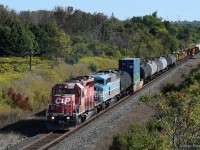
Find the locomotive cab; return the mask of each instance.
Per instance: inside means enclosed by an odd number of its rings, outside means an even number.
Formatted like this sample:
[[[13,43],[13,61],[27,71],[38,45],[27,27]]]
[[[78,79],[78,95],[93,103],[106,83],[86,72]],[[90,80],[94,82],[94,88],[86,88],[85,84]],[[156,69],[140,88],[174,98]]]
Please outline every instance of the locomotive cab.
[[[50,125],[54,125],[51,127],[47,126],[48,128],[56,130],[60,129],[64,129],[68,126],[72,124],[75,124],[75,117],[73,113],[74,113],[75,109],[75,89],[74,85],[66,84],[65,84],[61,83],[63,84],[58,84],[52,88],[52,101],[47,110],[47,119]]]

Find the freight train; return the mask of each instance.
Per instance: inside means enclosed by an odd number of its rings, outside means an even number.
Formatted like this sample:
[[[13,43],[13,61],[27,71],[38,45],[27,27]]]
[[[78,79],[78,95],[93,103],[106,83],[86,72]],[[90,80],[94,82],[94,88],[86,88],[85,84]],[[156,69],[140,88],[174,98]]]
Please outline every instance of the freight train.
[[[81,76],[56,84],[52,89],[52,95],[51,104],[49,104],[46,112],[47,124],[47,128],[50,130],[67,130],[71,127],[76,126],[98,113],[102,111],[117,101],[125,95],[132,94],[143,87],[143,85],[164,72],[169,69],[185,61],[190,58],[193,58],[200,50],[200,44],[190,49],[180,50],[168,55],[161,57],[156,58],[153,60],[149,60],[142,64],[141,63],[140,58],[126,58],[119,60],[119,66],[117,70],[112,69],[102,70],[92,74],[85,76]]]

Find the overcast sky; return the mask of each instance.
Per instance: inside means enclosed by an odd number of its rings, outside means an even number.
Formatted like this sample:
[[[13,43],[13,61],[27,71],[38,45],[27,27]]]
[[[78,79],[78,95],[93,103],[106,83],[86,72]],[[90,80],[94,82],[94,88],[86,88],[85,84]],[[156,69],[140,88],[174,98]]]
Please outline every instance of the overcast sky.
[[[92,13],[97,12],[103,13],[109,17],[113,13],[115,17],[121,20],[124,20],[128,18],[132,18],[134,16],[142,16],[151,14],[156,11],[158,12],[158,16],[166,20],[173,21],[182,20],[193,21],[195,20],[200,21],[200,0],[145,0],[0,0],[0,4],[7,6],[11,9],[18,11],[25,10],[53,10],[55,6],[59,6],[66,7],[71,6],[75,9],[79,9],[83,11]]]

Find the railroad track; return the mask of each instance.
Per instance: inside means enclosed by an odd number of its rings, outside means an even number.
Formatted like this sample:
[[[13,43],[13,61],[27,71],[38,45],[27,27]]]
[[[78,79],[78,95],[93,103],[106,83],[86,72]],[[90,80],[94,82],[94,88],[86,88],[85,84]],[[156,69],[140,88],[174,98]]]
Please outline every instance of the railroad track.
[[[68,132],[62,133],[51,132],[46,134],[40,138],[36,140],[21,148],[20,150],[36,150],[36,149],[40,150],[44,150],[49,148],[59,142],[73,133],[84,126],[91,122],[95,119],[96,119],[102,115],[107,112],[114,107],[118,105],[128,98],[132,96],[133,95],[129,95],[124,97],[114,104],[98,114],[86,121],[80,125],[76,127],[70,129]],[[149,85],[153,82],[155,81],[155,79],[145,85],[144,88]],[[135,94],[140,91],[139,89],[139,91],[135,92]]]
[[[42,147],[46,145],[55,139],[59,138],[63,133],[55,133],[51,132],[49,133],[48,133],[32,142],[25,146],[20,149],[23,150],[21,149],[26,150],[30,150],[39,149],[43,149]]]
[[[29,150],[38,149],[40,150],[47,149],[61,141],[67,137],[72,134],[76,131],[84,126],[85,126],[102,115],[107,112],[114,107],[118,105],[124,101],[128,98],[132,96],[135,96],[141,92],[149,86],[150,86],[152,82],[157,82],[155,81],[161,78],[166,74],[170,73],[172,71],[178,67],[171,68],[173,69],[168,70],[161,75],[157,77],[151,81],[144,85],[142,89],[134,93],[136,94],[132,95],[129,95],[124,97],[114,104],[98,114],[86,121],[80,125],[76,127],[72,128],[67,132],[63,133],[57,133],[51,132],[34,141],[23,147],[19,150]],[[181,64],[179,66],[180,68],[185,62]]]
[[[21,148],[20,150],[42,150],[47,149],[59,142],[73,133],[84,126],[91,122],[95,119],[99,117],[114,107],[119,104],[123,101],[127,99],[130,95],[124,97],[117,102],[111,106],[107,108],[107,109],[92,117],[80,125],[76,127],[72,128],[67,132],[63,133],[53,132],[48,133],[36,140]]]

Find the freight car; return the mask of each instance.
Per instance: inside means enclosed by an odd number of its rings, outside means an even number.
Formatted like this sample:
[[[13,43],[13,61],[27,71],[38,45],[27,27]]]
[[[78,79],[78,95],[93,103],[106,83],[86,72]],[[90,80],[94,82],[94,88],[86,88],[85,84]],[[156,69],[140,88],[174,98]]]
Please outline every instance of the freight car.
[[[89,118],[93,116],[101,111],[105,109],[125,95],[134,93],[135,92],[143,87],[143,85],[167,70],[188,59],[199,53],[200,49],[200,44],[190,49],[180,50],[168,55],[151,60],[147,60],[144,64],[141,65],[140,58],[127,58],[119,60],[119,64],[118,69],[114,70],[110,69],[100,71],[87,76],[83,76],[75,78],[56,84],[52,89],[52,98],[51,104],[49,104],[46,112],[47,124],[47,128],[50,130],[68,130],[71,126],[75,126],[80,124]]]

